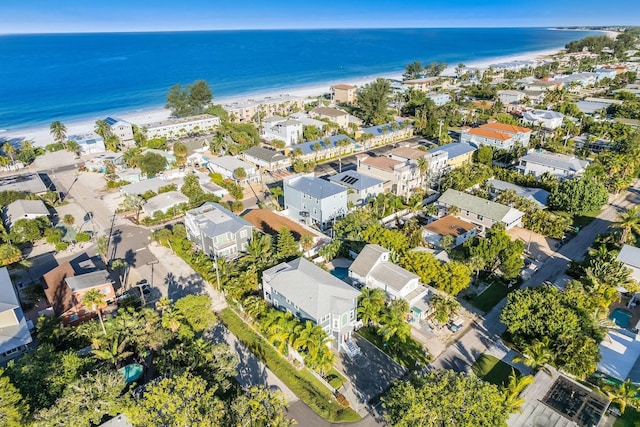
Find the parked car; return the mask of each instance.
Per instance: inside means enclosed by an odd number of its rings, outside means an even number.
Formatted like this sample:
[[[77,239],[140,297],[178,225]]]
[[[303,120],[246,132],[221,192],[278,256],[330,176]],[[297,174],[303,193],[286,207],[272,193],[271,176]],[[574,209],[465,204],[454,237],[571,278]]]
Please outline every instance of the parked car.
[[[463,319],[461,318],[455,318],[450,321],[447,325],[448,329],[452,332],[458,332],[463,327],[464,323]]]

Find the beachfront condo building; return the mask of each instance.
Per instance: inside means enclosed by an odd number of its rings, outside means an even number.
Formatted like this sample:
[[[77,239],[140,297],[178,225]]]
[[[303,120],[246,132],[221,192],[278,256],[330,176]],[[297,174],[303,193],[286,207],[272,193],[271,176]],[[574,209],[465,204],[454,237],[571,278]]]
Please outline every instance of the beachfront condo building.
[[[331,98],[334,103],[340,103],[351,104],[355,103],[357,91],[357,87],[352,85],[342,84],[337,84],[330,87],[331,91]]]
[[[438,77],[425,77],[427,78],[416,79],[403,81],[402,84],[405,88],[412,88],[412,89],[427,93],[437,89],[447,89],[449,86],[449,82],[446,78]]]
[[[250,99],[223,104],[221,105],[229,114],[229,120],[236,123],[251,122],[253,121],[258,122],[261,116],[263,118],[275,115],[285,116],[302,110],[304,106],[304,99],[301,97],[284,94],[285,95],[271,96],[259,99]]]
[[[151,123],[146,125],[145,135],[147,139],[158,138],[164,137],[168,139],[174,139],[186,136],[192,134],[204,134],[213,132],[220,123],[220,118],[209,114],[203,114],[195,116],[178,118],[170,118],[159,122]]]

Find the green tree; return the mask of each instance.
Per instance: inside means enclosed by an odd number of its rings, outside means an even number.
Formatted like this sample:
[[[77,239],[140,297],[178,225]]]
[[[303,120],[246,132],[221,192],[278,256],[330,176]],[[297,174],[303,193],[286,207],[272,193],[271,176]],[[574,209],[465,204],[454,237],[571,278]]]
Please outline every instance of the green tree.
[[[204,191],[201,186],[199,179],[195,175],[192,174],[185,176],[183,184],[180,190],[184,195],[188,197],[191,205],[195,207],[200,206],[205,200],[206,195]]]
[[[164,379],[148,385],[141,399],[135,401],[126,408],[124,412],[133,425],[141,427],[172,426],[183,426],[206,427],[214,425],[223,425],[225,409],[223,403],[215,395],[215,388],[209,388],[207,382],[202,378],[185,373],[181,375]]]
[[[548,200],[549,207],[554,210],[566,211],[572,214],[578,214],[588,212],[599,211],[608,200],[608,193],[604,185],[587,176],[579,179],[570,179],[563,182],[555,189],[551,191]]]
[[[186,162],[186,158],[188,153],[188,149],[184,143],[178,141],[174,143],[173,148],[174,155],[176,156],[176,162],[178,166],[183,166]]]
[[[9,235],[10,241],[17,244],[28,242],[34,242],[43,237],[44,230],[50,225],[48,219],[44,217],[39,218],[29,219],[24,218],[17,220],[12,226]]]
[[[390,83],[385,79],[379,78],[372,83],[368,83],[358,90],[357,101],[359,109],[357,113],[362,120],[369,124],[377,125],[389,122],[391,118],[388,107],[388,100],[391,93]]]
[[[532,375],[522,376],[518,375],[512,368],[512,373],[510,374],[508,382],[504,390],[505,400],[509,413],[515,413],[513,412],[522,413],[521,405],[525,403],[524,399],[519,396],[524,389],[526,387],[534,382],[534,378]]]
[[[63,221],[66,225],[70,226],[74,224],[75,220],[74,216],[70,214],[65,214],[63,217]]]
[[[621,244],[625,244],[629,240],[635,242],[635,234],[640,234],[640,206],[635,206],[620,214],[619,215],[619,221],[615,223],[616,226],[622,229],[622,231],[619,242]],[[632,240],[630,237],[634,237]]]
[[[126,286],[125,279],[127,268],[129,264],[126,259],[120,258],[111,260],[111,268],[118,273],[118,277],[123,290]]]
[[[402,256],[399,263],[402,267],[419,276],[421,283],[427,284],[431,284],[439,273],[440,271],[440,263],[433,254],[423,251],[409,251]]]
[[[456,261],[452,261],[445,264],[441,264],[439,274],[434,279],[434,286],[439,289],[451,295],[456,295],[461,291],[467,288],[470,283],[470,272],[466,265]]]
[[[0,244],[0,266],[6,266],[14,263],[18,261],[22,258],[22,254],[19,248],[9,243]]]
[[[56,400],[55,404],[48,409],[44,409],[35,414],[36,425],[41,426],[63,427],[71,425],[79,427],[91,427],[99,424],[105,416],[116,416],[127,400],[121,395],[125,388],[125,379],[120,373],[112,371],[106,372],[97,371],[73,382],[65,389],[60,398]]]
[[[638,396],[639,388],[632,383],[631,379],[628,379],[619,385],[605,385],[604,390],[610,399],[619,405],[622,413],[625,412],[627,405],[638,407],[639,401]]]
[[[279,231],[276,240],[276,253],[279,260],[284,261],[289,260],[296,257],[300,255],[299,246],[289,229],[283,226]]]
[[[287,418],[286,413],[286,401],[281,391],[274,391],[261,387],[253,386],[247,392],[236,397],[231,404],[231,409],[227,425],[242,426],[269,427],[292,427],[295,423]]]
[[[386,305],[386,296],[383,290],[376,288],[364,288],[358,298],[358,307],[357,309],[358,317],[363,323],[367,324],[378,323],[382,318]]]
[[[408,80],[417,79],[422,76],[424,72],[424,68],[421,62],[417,61],[413,61],[415,62],[410,63],[405,66],[405,71],[403,74],[403,79]]]
[[[4,374],[4,370],[0,367],[0,425],[11,427],[20,427],[26,424],[26,417],[30,407],[25,403],[23,398],[18,390],[11,382],[10,378]]]
[[[279,199],[282,196],[284,196],[283,188],[279,186],[275,186],[271,188],[270,187],[269,191],[271,195],[276,202],[278,210],[282,208],[281,207]]]
[[[454,299],[450,297],[437,294],[433,296],[429,304],[433,307],[434,311],[433,315],[437,322],[443,325],[449,322],[449,320],[457,314],[461,307],[459,303]]]
[[[173,115],[179,117],[183,117],[202,113],[209,105],[213,98],[212,92],[206,81],[202,80],[198,80],[193,83],[183,88],[181,84],[176,84],[170,88],[167,95],[165,108],[170,109]]]
[[[306,254],[309,250],[313,248],[314,244],[314,239],[312,235],[308,234],[303,234],[300,238],[299,243],[305,253]]]
[[[401,427],[417,426],[430,427],[492,427],[505,425],[509,412],[504,398],[500,390],[497,386],[485,382],[474,376],[442,370],[438,370],[419,376],[413,376],[407,381],[400,381],[395,383],[386,396],[382,398],[383,406],[386,410],[385,418],[394,426]]]
[[[106,331],[102,317],[102,309],[106,304],[104,294],[100,290],[96,289],[92,289],[83,294],[82,299],[82,304],[86,307],[93,312],[96,312],[102,328],[103,334],[106,335]]]
[[[514,362],[521,363],[536,370],[544,369],[545,365],[549,364],[553,364],[555,360],[555,356],[550,347],[550,341],[549,337],[544,337],[540,340],[534,340],[531,344],[527,344],[522,351],[522,356],[513,357]]]
[[[139,221],[139,216],[143,206],[145,204],[145,200],[141,197],[137,195],[133,194],[125,194],[125,197],[122,203],[123,207],[126,211],[134,211],[136,216],[136,222]]]
[[[66,131],[67,133],[67,128],[62,122],[58,121],[53,121],[50,126],[50,133],[53,137],[56,143],[65,144],[67,136]]]
[[[95,123],[94,132],[99,135],[104,139],[106,140],[112,135],[110,126],[109,125],[106,121],[107,120],[97,120]]]
[[[208,295],[189,295],[178,300],[174,304],[174,308],[181,313],[186,323],[194,332],[199,333],[207,331],[216,325],[217,321],[211,306],[211,300]]]
[[[139,157],[139,165],[141,172],[149,177],[153,177],[160,172],[165,170],[167,163],[166,158],[158,154],[151,152],[147,152]]]
[[[107,257],[107,252],[109,244],[109,237],[104,235],[97,238],[97,251],[106,261]]]
[[[491,147],[489,146],[481,146],[475,153],[476,158],[477,162],[485,165],[490,166],[492,165],[493,155],[493,151]]]

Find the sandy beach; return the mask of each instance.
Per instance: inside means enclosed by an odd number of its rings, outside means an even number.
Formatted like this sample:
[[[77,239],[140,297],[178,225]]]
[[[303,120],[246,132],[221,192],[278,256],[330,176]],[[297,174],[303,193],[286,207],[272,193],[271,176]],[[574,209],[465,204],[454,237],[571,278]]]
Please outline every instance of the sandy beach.
[[[402,72],[395,72],[378,75],[366,76],[355,79],[346,79],[342,81],[320,82],[316,84],[302,87],[292,87],[253,93],[234,97],[214,98],[215,104],[223,104],[252,98],[257,99],[268,96],[276,96],[282,94],[304,97],[312,97],[321,95],[328,92],[330,85],[340,83],[361,86],[379,78],[402,79]],[[53,142],[48,125],[15,130],[8,132],[0,132],[0,140],[20,141],[25,139],[31,141],[37,146],[45,146]],[[141,126],[166,119],[170,116],[170,111],[163,108],[150,108],[127,112],[114,112],[109,115]],[[492,64],[511,61],[523,61],[544,58],[559,52],[560,48],[492,58],[480,61],[463,62],[468,68],[487,68]],[[96,120],[105,118],[105,116],[98,116],[93,119],[70,121],[65,121],[68,136],[85,134],[93,131]],[[458,64],[451,64],[442,74],[446,76],[455,75],[455,68]]]

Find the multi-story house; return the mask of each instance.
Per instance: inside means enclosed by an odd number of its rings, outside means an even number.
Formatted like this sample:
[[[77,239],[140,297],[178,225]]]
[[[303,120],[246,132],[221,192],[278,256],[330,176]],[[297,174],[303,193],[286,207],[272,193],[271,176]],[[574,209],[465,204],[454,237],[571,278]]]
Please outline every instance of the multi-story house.
[[[340,128],[344,129],[348,129],[349,121],[349,113],[335,108],[325,107],[317,107],[311,110],[309,114],[311,118],[327,119],[332,122],[337,124]]]
[[[96,316],[96,307],[85,307],[82,302],[83,295],[92,290],[97,290],[102,293],[107,304],[115,301],[115,293],[113,284],[107,271],[97,269],[92,261],[88,260],[77,264],[74,259],[73,263],[67,262],[55,268],[42,276],[42,279],[45,295],[51,305],[56,316],[60,318],[65,324],[76,325]]]
[[[304,142],[287,148],[286,153],[300,153],[299,158],[304,161],[312,160],[316,161],[324,160],[338,156],[342,156],[351,152],[354,148],[354,142],[349,136],[342,134],[329,136],[319,140]]]
[[[456,247],[462,244],[466,241],[476,236],[477,227],[473,224],[469,223],[451,215],[447,215],[439,219],[424,226],[422,233],[424,239],[428,242],[437,247],[443,247],[442,240],[443,236],[452,236],[454,239],[452,247]]]
[[[452,189],[447,189],[436,202],[441,210],[449,210],[453,207],[457,208],[457,212],[454,215],[464,220],[472,223],[478,226],[481,232],[499,222],[503,223],[508,230],[516,226],[520,225],[524,213],[516,209],[463,192]]]
[[[198,208],[190,210],[185,213],[184,221],[188,239],[194,242],[201,251],[212,257],[235,258],[239,253],[244,251],[253,234],[253,226],[242,218],[216,203],[208,202]]]
[[[291,120],[283,119],[284,120],[272,121],[267,121],[263,122],[263,130],[262,135],[265,140],[270,141],[277,139],[283,141],[289,146],[297,144],[303,140],[303,123],[297,120],[289,119]]]
[[[324,229],[333,221],[347,214],[348,192],[346,188],[315,176],[311,173],[309,174],[288,179],[283,182],[285,207],[289,212],[290,217],[309,224],[316,223],[319,227]]]
[[[405,88],[409,88],[423,92],[430,92],[437,89],[446,89],[449,87],[449,83],[447,79],[440,77],[427,77],[423,78],[403,81],[402,84]]]
[[[561,179],[564,179],[581,175],[589,164],[589,161],[578,159],[577,157],[556,153],[541,151],[531,151],[519,159],[516,169],[523,174],[538,177],[547,172]]]
[[[446,169],[453,169],[472,162],[473,153],[478,149],[470,144],[454,142],[431,149],[428,152],[435,155],[439,153],[445,153],[440,156],[446,155]]]
[[[517,144],[527,147],[531,136],[531,130],[523,127],[495,122],[481,125],[480,127],[474,128],[465,127],[461,129],[460,142],[471,144],[477,147],[484,146],[490,146],[497,149],[504,149],[508,150]]]
[[[385,191],[390,191],[397,195],[405,197],[410,197],[415,190],[423,187],[424,177],[416,163],[397,160],[385,156],[373,157],[363,154],[356,155],[357,161],[357,171],[384,181],[384,187]]]
[[[374,198],[384,191],[384,181],[364,174],[358,173],[358,171],[348,170],[329,177],[330,181],[348,189],[348,203],[352,203],[355,206],[364,206],[372,198]]]
[[[331,91],[331,97],[333,102],[337,103],[354,104],[356,97],[357,87],[352,85],[342,84],[337,84],[330,87]]]
[[[102,137],[92,132],[92,133],[72,135],[68,136],[68,141],[74,141],[78,144],[80,151],[80,155],[85,155],[102,153],[106,151],[104,140]]]
[[[133,128],[132,124],[123,120],[116,118],[111,117],[107,117],[105,121],[110,128],[112,134],[116,136],[119,140],[121,144],[128,146],[134,143],[134,137]]]
[[[27,351],[32,340],[27,321],[24,315],[18,295],[9,275],[7,268],[4,267],[0,269],[0,363],[3,363],[20,355]]]
[[[279,264],[263,272],[262,278],[263,298],[277,309],[290,312],[303,322],[308,320],[322,327],[332,338],[332,345],[337,351],[343,343],[349,341],[357,321],[357,300],[360,292],[303,257],[295,260]]]
[[[406,139],[413,137],[414,127],[401,122],[391,122],[385,124],[368,127],[356,132],[357,139],[361,140],[365,147],[369,147],[377,145],[386,144]]]
[[[564,115],[558,112],[549,110],[531,110],[523,112],[522,117],[522,122],[526,125],[539,126],[545,129],[552,130],[562,126]]]
[[[164,137],[169,139],[182,137],[194,133],[210,133],[214,131],[221,122],[219,117],[208,114],[204,114],[195,116],[178,118],[171,118],[161,121],[149,124],[145,126],[145,135],[147,139],[158,138]]]

